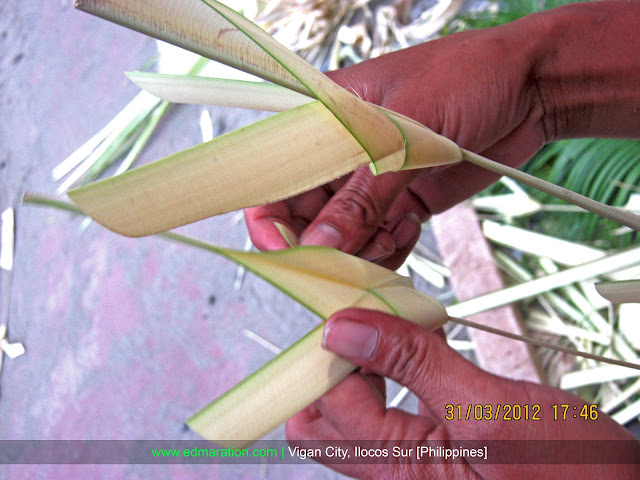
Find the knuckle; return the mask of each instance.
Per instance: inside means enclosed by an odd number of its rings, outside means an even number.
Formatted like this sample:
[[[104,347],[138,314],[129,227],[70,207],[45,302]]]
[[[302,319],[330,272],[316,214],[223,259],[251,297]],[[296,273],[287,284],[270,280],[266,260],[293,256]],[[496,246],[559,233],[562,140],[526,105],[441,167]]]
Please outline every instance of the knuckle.
[[[398,379],[401,383],[407,386],[412,386],[414,390],[423,385],[428,377],[430,381],[434,378],[434,373],[431,349],[429,346],[429,341],[422,335],[418,335],[406,339],[406,341],[401,343],[397,343],[390,346],[387,358],[389,372],[391,377]]]
[[[345,188],[343,193],[337,200],[339,209],[345,215],[352,219],[358,219],[364,228],[371,229],[377,228],[381,218],[383,217],[381,210],[377,203],[370,193],[366,190],[350,186]]]

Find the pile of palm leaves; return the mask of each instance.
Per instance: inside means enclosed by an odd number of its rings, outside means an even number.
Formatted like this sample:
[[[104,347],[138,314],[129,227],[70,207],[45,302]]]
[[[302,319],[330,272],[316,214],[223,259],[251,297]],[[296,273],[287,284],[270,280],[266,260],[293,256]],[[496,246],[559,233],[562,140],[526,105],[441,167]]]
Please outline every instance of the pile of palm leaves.
[[[576,139],[557,142],[546,147],[524,167],[527,172],[607,204],[633,209],[634,194],[640,193],[640,141],[611,139]],[[582,242],[590,242],[603,248],[619,248],[638,242],[637,234],[610,221],[589,213],[579,212],[561,207],[558,201],[538,192],[530,192],[539,201],[548,205],[549,214],[532,218],[525,222],[528,227],[570,240]]]

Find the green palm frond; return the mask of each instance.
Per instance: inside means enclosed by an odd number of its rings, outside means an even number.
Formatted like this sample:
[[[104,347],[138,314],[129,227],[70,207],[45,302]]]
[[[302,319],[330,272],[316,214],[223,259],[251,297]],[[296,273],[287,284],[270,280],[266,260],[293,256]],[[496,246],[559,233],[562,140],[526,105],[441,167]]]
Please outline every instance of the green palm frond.
[[[601,202],[617,206],[624,206],[633,192],[633,186],[640,185],[640,141],[613,139],[577,139],[556,142],[547,146],[522,169],[527,172],[587,196]],[[534,219],[528,226],[546,233],[577,241],[595,241],[607,248],[623,247],[638,242],[638,237],[632,232],[617,234],[620,225],[610,221],[588,213],[563,213],[546,214],[543,218]],[[559,204],[559,201],[539,192],[531,190],[529,194],[545,204]]]

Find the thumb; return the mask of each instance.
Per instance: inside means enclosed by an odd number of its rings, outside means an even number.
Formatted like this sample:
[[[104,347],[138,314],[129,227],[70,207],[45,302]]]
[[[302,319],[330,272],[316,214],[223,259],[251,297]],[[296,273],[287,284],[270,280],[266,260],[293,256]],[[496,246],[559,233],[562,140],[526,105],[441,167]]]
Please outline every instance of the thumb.
[[[417,395],[437,418],[444,419],[446,405],[466,405],[470,402],[488,404],[504,403],[510,392],[505,387],[509,382],[484,371],[469,362],[448,346],[445,340],[438,335],[406,320],[377,311],[358,309],[346,309],[335,314],[328,320],[324,330],[323,347],[361,366],[392,379],[407,387]]]

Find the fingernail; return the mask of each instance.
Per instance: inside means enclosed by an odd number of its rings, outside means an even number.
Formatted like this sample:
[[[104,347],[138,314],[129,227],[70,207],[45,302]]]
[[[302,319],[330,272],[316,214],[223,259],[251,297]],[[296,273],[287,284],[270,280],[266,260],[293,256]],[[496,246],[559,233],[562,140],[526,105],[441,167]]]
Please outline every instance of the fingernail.
[[[315,227],[312,231],[303,234],[299,244],[308,246],[312,245],[333,247],[334,248],[339,249],[344,245],[344,240],[341,234],[335,228],[330,225],[325,223],[321,223]]]
[[[400,250],[406,248],[412,241],[414,239],[421,228],[421,223],[419,217],[414,213],[409,213],[404,218],[395,228],[393,234],[393,238],[397,249]]]
[[[369,325],[344,319],[337,319],[324,328],[322,347],[337,354],[348,358],[365,360],[370,358],[376,347],[378,342],[378,333],[377,329]]]

